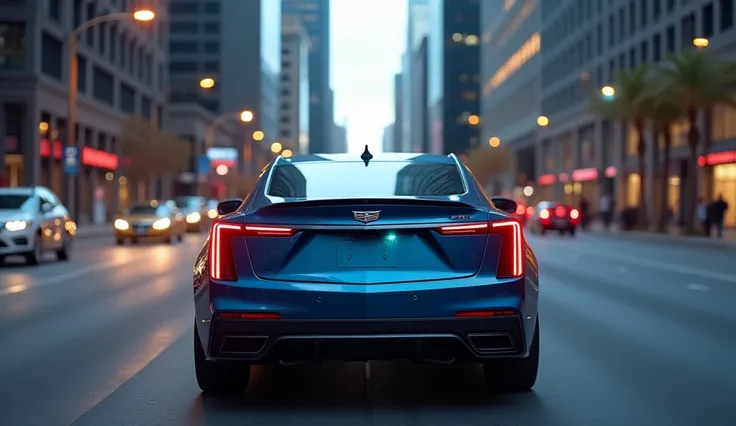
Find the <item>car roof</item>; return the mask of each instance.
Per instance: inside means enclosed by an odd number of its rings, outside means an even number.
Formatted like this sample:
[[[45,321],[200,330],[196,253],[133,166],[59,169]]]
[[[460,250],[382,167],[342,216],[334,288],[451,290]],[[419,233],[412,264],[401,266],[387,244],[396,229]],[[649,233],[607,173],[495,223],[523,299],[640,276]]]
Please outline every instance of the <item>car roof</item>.
[[[5,195],[32,195],[34,191],[34,187],[2,187],[0,190],[0,194]],[[42,188],[47,189],[44,187],[37,187]]]
[[[423,153],[370,153],[374,156],[369,162],[424,162],[446,164],[456,164],[456,157],[452,155],[429,154]],[[276,164],[281,161],[292,163],[329,162],[362,162],[361,154],[351,153],[342,153],[338,154],[315,154],[297,155],[289,158],[277,157]]]

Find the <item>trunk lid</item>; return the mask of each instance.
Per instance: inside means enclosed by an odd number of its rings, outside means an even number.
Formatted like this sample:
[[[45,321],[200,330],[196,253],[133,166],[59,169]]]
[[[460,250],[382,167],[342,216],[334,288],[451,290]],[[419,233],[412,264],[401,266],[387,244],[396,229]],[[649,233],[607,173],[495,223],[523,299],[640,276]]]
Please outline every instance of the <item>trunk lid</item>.
[[[466,278],[475,275],[482,265],[488,239],[486,234],[443,236],[434,230],[441,225],[488,221],[488,213],[465,204],[453,202],[409,199],[403,200],[388,199],[384,200],[340,200],[275,204],[245,216],[247,225],[277,226],[293,228],[299,231],[292,237],[247,236],[239,239],[246,248],[253,271],[257,277],[267,280],[351,284],[373,284]],[[245,274],[251,269],[237,265]]]

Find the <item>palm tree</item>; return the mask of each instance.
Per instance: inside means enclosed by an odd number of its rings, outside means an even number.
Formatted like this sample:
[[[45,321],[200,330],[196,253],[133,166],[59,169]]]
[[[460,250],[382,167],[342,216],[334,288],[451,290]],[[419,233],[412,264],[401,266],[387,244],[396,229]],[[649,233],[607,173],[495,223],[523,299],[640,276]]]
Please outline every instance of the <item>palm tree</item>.
[[[593,113],[610,120],[618,120],[633,124],[637,134],[637,150],[640,182],[639,187],[638,224],[646,227],[647,219],[647,213],[645,191],[645,176],[646,130],[646,120],[652,82],[650,69],[646,63],[629,72],[622,71],[618,73],[615,80],[615,95],[611,98],[605,98],[598,95],[591,99],[590,109]]]
[[[669,56],[673,67],[662,70],[663,83],[670,87],[674,96],[684,109],[689,126],[687,137],[690,153],[686,191],[687,209],[685,217],[688,231],[694,231],[697,188],[697,183],[695,177],[697,173],[698,147],[701,141],[701,133],[697,125],[698,112],[722,104],[736,105],[733,97],[728,90],[730,84],[735,78],[729,72],[735,68],[733,64],[716,60],[704,50],[687,50],[681,54]]]
[[[672,138],[671,125],[684,115],[684,110],[681,104],[677,100],[674,92],[664,85],[658,84],[653,87],[648,96],[646,104],[646,116],[651,123],[654,130],[655,141],[658,142],[660,135],[664,141],[660,186],[661,193],[659,211],[659,216],[657,226],[658,230],[663,231],[667,230],[669,199],[668,201],[670,155],[672,144]],[[659,147],[657,142],[653,152],[658,153]],[[655,165],[659,162],[655,160]]]

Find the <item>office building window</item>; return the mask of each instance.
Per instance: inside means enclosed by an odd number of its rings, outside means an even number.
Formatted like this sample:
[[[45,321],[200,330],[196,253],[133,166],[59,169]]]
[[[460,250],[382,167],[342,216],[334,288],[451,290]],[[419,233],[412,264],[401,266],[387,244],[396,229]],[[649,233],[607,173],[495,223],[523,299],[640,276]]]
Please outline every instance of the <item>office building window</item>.
[[[652,0],[639,0],[640,12],[640,23],[642,28],[645,28],[648,23],[648,9],[649,5]]]
[[[93,94],[94,98],[110,105],[114,105],[114,78],[111,74],[96,66],[93,69]]]
[[[209,2],[204,5],[204,10],[206,14],[219,14],[220,12],[220,3],[214,2]]]
[[[653,53],[653,62],[657,62],[661,61],[662,57],[661,50],[661,35],[659,34],[655,34],[652,41]]]
[[[652,4],[652,17],[654,21],[658,20],[661,15],[661,1],[663,0],[650,0]]]
[[[702,30],[702,36],[708,38],[712,37],[714,34],[714,7],[712,3],[710,3],[702,8],[702,24],[701,22]]]
[[[42,36],[42,44],[41,67],[43,73],[60,81],[62,81],[62,75],[63,61],[62,57],[63,43],[45,32]]]
[[[134,114],[136,106],[136,93],[134,88],[124,83],[120,83],[120,109],[124,112],[130,114]]]
[[[734,24],[734,4],[733,0],[719,0],[720,20],[719,24],[719,28],[721,32],[726,31],[732,28]]]
[[[676,44],[676,30],[674,25],[667,26],[666,35],[666,45],[667,43],[666,49],[667,53],[674,53]]]
[[[199,6],[196,2],[190,1],[182,1],[178,2],[172,2],[169,6],[169,12],[173,15],[190,14],[194,14],[198,13],[198,6]]]
[[[640,49],[640,59],[642,63],[645,63],[649,61],[648,42],[649,41],[645,40],[641,42]]]
[[[204,28],[204,32],[210,34],[219,34],[220,30],[220,24],[217,22],[206,22]]]
[[[636,11],[636,7],[635,0],[630,0],[628,10],[629,8],[629,32],[633,33],[637,30]]]
[[[60,0],[48,0],[48,16],[52,19],[58,22],[61,22],[61,13]]]
[[[78,71],[77,77],[78,91],[82,93],[87,93],[87,73],[86,75],[87,67],[87,62],[86,58],[81,55],[77,55]]]
[[[695,14],[691,13],[681,20],[681,42],[682,48],[686,48],[692,45],[693,40],[696,36],[695,31],[695,25],[696,21]]]
[[[26,28],[24,23],[0,23],[0,40],[4,40],[0,47],[0,69],[7,70],[23,70],[26,66]]]
[[[196,34],[199,28],[197,21],[179,21],[177,22],[171,22],[169,28],[171,34]]]

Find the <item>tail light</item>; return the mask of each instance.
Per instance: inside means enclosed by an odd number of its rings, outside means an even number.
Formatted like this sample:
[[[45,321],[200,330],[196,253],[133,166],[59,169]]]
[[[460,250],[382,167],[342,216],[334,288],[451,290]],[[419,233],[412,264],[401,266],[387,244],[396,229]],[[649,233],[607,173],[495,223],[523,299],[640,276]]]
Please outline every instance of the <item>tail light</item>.
[[[557,217],[565,217],[567,213],[567,211],[565,207],[563,206],[559,206],[555,209],[555,213]]]
[[[517,278],[523,276],[525,260],[524,239],[522,228],[518,220],[504,220],[500,221],[443,226],[438,229],[439,234],[447,236],[460,235],[487,234],[501,235],[501,246],[497,270],[497,278]]]
[[[516,213],[518,215],[524,215],[525,211],[526,213],[526,207],[520,204],[517,206]]]
[[[574,220],[577,220],[580,216],[579,211],[576,209],[571,209],[570,214],[570,218]]]
[[[209,252],[209,262],[210,278],[214,280],[225,281],[235,281],[237,278],[234,255],[232,245],[233,238],[240,237],[289,237],[294,235],[296,231],[287,227],[272,226],[246,225],[216,221],[211,228]]]
[[[549,209],[544,209],[540,211],[540,219],[544,220],[548,220],[550,217],[550,213]]]

